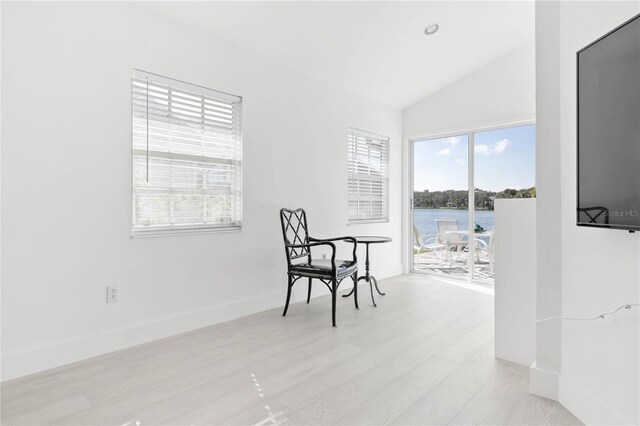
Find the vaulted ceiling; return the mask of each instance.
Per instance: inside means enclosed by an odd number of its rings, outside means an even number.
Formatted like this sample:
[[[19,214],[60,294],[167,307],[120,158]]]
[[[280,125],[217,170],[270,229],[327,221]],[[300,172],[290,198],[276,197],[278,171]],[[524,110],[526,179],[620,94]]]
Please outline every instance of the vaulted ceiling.
[[[226,42],[275,60],[298,71],[384,104],[403,109],[458,79],[534,39],[534,3],[530,1],[436,1],[410,2],[397,1],[363,2],[257,2],[143,2],[143,8],[196,28]],[[439,22],[440,30],[432,36],[425,36],[423,30],[431,22]]]

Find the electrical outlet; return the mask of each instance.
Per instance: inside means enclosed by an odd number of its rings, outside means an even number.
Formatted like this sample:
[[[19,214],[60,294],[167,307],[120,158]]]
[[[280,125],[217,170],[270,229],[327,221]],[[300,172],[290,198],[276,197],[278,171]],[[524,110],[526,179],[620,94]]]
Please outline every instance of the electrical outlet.
[[[118,286],[107,286],[107,303],[114,303],[118,302],[119,298],[119,290]]]

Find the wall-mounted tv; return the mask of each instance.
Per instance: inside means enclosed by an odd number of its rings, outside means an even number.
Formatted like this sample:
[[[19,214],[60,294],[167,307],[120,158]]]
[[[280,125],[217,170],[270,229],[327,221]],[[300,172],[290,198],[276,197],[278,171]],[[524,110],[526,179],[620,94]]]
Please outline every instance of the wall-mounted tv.
[[[578,163],[577,184],[577,225],[640,231],[640,14],[633,18],[577,52],[577,99],[578,115],[577,159]]]

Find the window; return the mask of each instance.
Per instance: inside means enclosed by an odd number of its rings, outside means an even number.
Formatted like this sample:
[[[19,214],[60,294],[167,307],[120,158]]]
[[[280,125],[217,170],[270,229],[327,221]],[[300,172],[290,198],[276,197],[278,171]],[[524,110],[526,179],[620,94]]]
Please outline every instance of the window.
[[[198,86],[140,71],[134,70],[132,80],[132,234],[137,235],[216,229],[240,229],[242,222],[242,167],[241,98]]]
[[[372,222],[388,221],[388,160],[389,138],[354,129],[348,129],[348,212],[349,222],[354,223],[367,221]]]

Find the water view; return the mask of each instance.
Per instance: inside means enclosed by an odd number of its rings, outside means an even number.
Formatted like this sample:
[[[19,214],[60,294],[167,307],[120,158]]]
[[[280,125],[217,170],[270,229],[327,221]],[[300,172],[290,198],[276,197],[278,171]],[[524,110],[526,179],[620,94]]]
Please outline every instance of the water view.
[[[468,229],[468,211],[465,209],[438,209],[416,208],[414,211],[414,225],[418,228],[424,239],[435,238],[438,233],[436,223],[436,219],[450,219],[457,220],[460,228],[465,230]],[[483,211],[477,210],[475,213],[475,223],[479,224],[483,228],[488,231],[492,230],[494,226],[494,211]]]
[[[494,266],[493,246],[495,229],[501,226],[495,223],[494,201],[499,199],[536,197],[535,180],[535,125],[524,125],[476,132],[471,145],[469,132],[449,137],[422,140],[413,143],[413,160],[414,166],[413,185],[414,225],[419,232],[414,237],[414,270],[493,282]],[[469,220],[469,208],[474,210],[474,222],[486,231],[468,234]],[[469,204],[469,184],[473,189],[474,203]],[[438,220],[456,221],[441,224],[440,231],[437,225]],[[470,182],[469,173],[472,169],[473,177]]]

